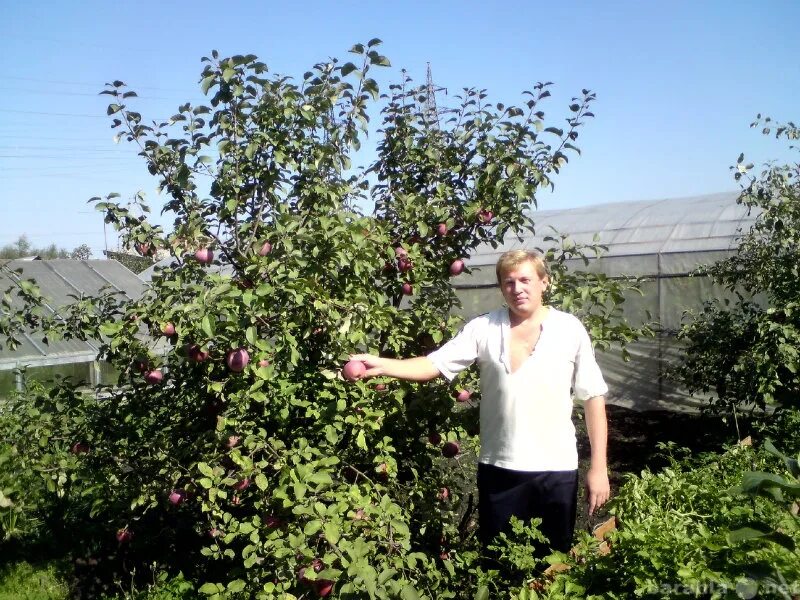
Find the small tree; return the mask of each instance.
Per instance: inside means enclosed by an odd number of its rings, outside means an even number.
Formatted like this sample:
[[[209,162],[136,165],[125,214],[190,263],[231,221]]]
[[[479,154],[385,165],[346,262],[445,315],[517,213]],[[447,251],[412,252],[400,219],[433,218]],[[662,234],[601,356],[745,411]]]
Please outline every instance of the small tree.
[[[714,392],[711,408],[724,411],[742,407],[763,409],[767,406],[800,407],[800,271],[800,162],[781,165],[769,164],[759,176],[750,175],[754,165],[746,164],[741,154],[732,170],[736,179],[743,184],[739,202],[758,212],[754,226],[743,237],[739,247],[733,256],[700,271],[736,294],[736,301],[708,301],[700,314],[693,315],[678,335],[686,344],[684,360],[676,372],[691,391]],[[768,117],[761,122],[760,117],[752,126],[763,126],[763,134],[770,135],[774,126],[776,138],[792,141],[800,138],[800,131],[793,123],[775,126]]]
[[[118,136],[138,145],[149,169],[167,195],[164,211],[175,215],[172,232],[148,224],[145,205],[136,214],[115,202],[116,193],[96,202],[107,222],[121,230],[124,244],[170,251],[177,265],[159,272],[141,300],[129,304],[110,294],[74,305],[59,322],[49,318],[29,281],[15,291],[25,302],[24,310],[9,310],[0,330],[13,342],[25,325],[38,324],[51,336],[104,340],[99,355],[120,371],[119,383],[87,398],[67,385],[31,400],[43,414],[69,407],[70,417],[36,444],[16,441],[18,455],[35,456],[56,489],[72,502],[64,520],[88,549],[131,565],[160,564],[171,571],[183,570],[209,596],[244,594],[267,598],[323,596],[396,598],[459,598],[475,585],[475,505],[463,483],[472,477],[468,452],[476,446],[474,410],[456,410],[447,383],[344,382],[338,370],[350,352],[361,350],[406,356],[424,352],[451,336],[458,321],[449,315],[458,301],[449,282],[451,266],[482,243],[500,244],[504,236],[530,226],[536,191],[565,165],[594,96],[587,90],[571,104],[566,128],[545,127],[540,103],[549,96],[548,84],[536,84],[522,108],[488,103],[486,92],[467,88],[440,124],[431,123],[423,87],[415,87],[407,76],[386,95],[376,159],[366,170],[355,169],[350,161],[369,125],[368,105],[381,97],[372,70],[389,64],[375,40],[352,47],[357,62],[330,61],[318,64],[299,81],[269,75],[254,55],[204,58],[201,86],[211,106],[184,105],[167,122],[149,125],[126,104],[136,95],[117,80],[104,91]],[[581,297],[587,315],[612,310],[621,298],[618,283],[595,279],[601,311],[592,311],[590,294],[564,288],[561,297]],[[624,340],[633,330],[612,329],[602,342]],[[443,456],[446,441],[460,443],[460,454]],[[70,450],[80,460],[59,461]]]

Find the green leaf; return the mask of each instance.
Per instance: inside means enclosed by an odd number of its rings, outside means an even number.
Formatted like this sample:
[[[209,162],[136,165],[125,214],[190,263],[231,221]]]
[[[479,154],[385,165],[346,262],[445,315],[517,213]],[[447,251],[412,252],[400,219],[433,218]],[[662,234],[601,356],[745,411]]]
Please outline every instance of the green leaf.
[[[346,62],[341,68],[341,74],[342,76],[346,76],[357,69],[356,65],[355,64],[351,62]]]
[[[475,600],[489,600],[489,591],[488,587],[484,585],[479,588],[475,596]]]
[[[212,595],[224,590],[224,588],[221,588],[219,584],[209,582],[204,584],[199,588],[198,592],[208,595]]]
[[[213,338],[215,334],[214,322],[209,315],[205,315],[201,322],[201,328],[208,338]]]
[[[410,585],[406,585],[402,590],[400,595],[403,600],[420,600],[420,597],[416,589]]]
[[[235,593],[243,591],[246,586],[246,582],[240,579],[236,579],[228,583],[227,587],[227,591]]]
[[[340,529],[337,523],[332,522],[328,522],[324,524],[323,530],[325,537],[329,542],[333,544],[337,544],[340,538]]]
[[[772,542],[781,546],[790,551],[794,551],[796,546],[794,540],[786,534],[774,530],[764,523],[754,522],[745,527],[729,532],[726,537],[731,544],[746,541],[759,540]]]
[[[322,529],[322,522],[317,519],[310,521],[306,523],[303,530],[306,536],[310,536],[315,534]]]
[[[202,91],[204,95],[206,95],[211,86],[214,84],[216,77],[213,75],[206,77],[202,79],[200,86]]]
[[[379,576],[377,581],[379,585],[383,585],[389,580],[393,578],[398,572],[394,569],[388,568],[381,572]]]
[[[266,477],[263,473],[259,473],[255,478],[256,485],[259,489],[263,491],[268,488],[268,481]]]
[[[222,78],[225,83],[228,83],[236,75],[236,71],[232,68],[225,68],[222,74]]]

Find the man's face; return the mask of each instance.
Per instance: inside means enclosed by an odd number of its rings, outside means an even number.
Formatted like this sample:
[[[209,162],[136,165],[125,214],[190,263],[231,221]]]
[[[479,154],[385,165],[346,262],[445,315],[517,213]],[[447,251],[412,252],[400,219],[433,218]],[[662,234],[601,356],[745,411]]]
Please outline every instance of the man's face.
[[[543,277],[539,276],[534,265],[531,261],[526,261],[502,274],[500,283],[503,296],[510,310],[515,314],[522,317],[529,317],[541,306],[543,293],[549,282],[547,275]]]

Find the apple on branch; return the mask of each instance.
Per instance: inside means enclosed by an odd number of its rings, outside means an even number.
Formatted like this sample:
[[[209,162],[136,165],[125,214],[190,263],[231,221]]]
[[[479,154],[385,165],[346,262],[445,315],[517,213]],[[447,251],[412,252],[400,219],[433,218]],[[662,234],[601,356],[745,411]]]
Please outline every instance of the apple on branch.
[[[226,358],[226,363],[229,369],[234,372],[242,372],[249,363],[250,359],[249,354],[245,348],[238,348],[228,351]]]
[[[213,261],[214,255],[212,250],[208,248],[200,248],[194,254],[195,258],[200,264],[205,265],[210,265]]]

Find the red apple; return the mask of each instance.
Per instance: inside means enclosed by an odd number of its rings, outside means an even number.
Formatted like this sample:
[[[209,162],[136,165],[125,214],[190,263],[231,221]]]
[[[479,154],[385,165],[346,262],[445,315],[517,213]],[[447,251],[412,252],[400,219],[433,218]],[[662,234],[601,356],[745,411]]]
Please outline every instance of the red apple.
[[[328,596],[331,592],[333,588],[334,582],[330,580],[324,579],[318,579],[313,582],[313,586],[316,592],[320,597],[324,597]]]
[[[404,273],[409,271],[413,269],[413,264],[409,258],[405,257],[401,257],[398,261],[398,268],[400,272]]]
[[[298,578],[301,582],[306,583],[312,583],[305,575],[307,568],[313,568],[314,572],[318,573],[323,570],[324,566],[320,558],[316,558],[312,560],[310,567],[302,567],[298,572]]]
[[[150,244],[146,243],[140,243],[135,243],[134,247],[138,254],[144,257],[148,257],[152,255],[152,248]]]
[[[116,534],[116,538],[118,543],[122,544],[130,541],[133,536],[132,532],[126,527],[125,528],[121,528],[117,530]]]
[[[355,381],[361,378],[366,371],[366,366],[363,362],[351,360],[346,363],[342,369],[342,374],[345,379],[349,381]]]
[[[261,247],[259,251],[259,255],[263,257],[263,256],[267,256],[271,251],[272,249],[272,245],[269,241],[265,241]]]
[[[442,451],[442,455],[447,458],[452,458],[458,455],[460,451],[460,447],[458,441],[449,441],[444,444]]]
[[[163,372],[159,369],[152,369],[154,370],[147,371],[144,376],[146,382],[153,385],[162,383],[163,377]]]
[[[228,448],[232,448],[236,447],[239,443],[241,438],[240,437],[240,436],[235,435],[231,435],[228,439],[226,444]]]
[[[437,236],[438,234],[441,238],[442,237],[446,236],[448,232],[448,228],[446,223],[439,223],[437,227]]]
[[[493,212],[489,210],[481,209],[478,214],[478,220],[483,224],[488,224],[492,221],[493,217]]]
[[[413,293],[413,286],[409,283],[407,282],[402,285],[402,291],[403,295],[412,295]]]
[[[164,336],[170,337],[175,335],[176,331],[174,324],[170,322],[165,322],[161,327],[161,331]]]
[[[455,395],[456,400],[459,402],[467,402],[471,397],[471,392],[468,390],[458,390]]]
[[[441,501],[447,501],[449,497],[449,489],[446,487],[442,487],[439,492],[438,491],[437,498]]]
[[[398,258],[405,257],[409,254],[408,253],[402,246],[399,246],[395,248],[395,256]]]
[[[261,367],[267,367],[270,365],[270,361],[266,359],[261,359],[260,361],[259,359],[258,366]]]
[[[386,384],[380,383],[375,386],[375,390],[380,392],[381,391],[385,391],[387,388]]]
[[[179,505],[183,501],[184,497],[183,492],[179,490],[172,490],[168,497],[169,502],[173,505]]]
[[[200,248],[194,254],[195,258],[200,264],[207,265],[211,264],[213,260],[214,256],[213,251],[208,248]]]
[[[234,485],[234,489],[238,491],[243,491],[247,489],[250,485],[250,480],[249,478],[245,478],[240,481]]]
[[[197,363],[201,363],[209,358],[209,353],[201,349],[199,345],[193,344],[188,347],[187,352],[188,358],[192,361]]]
[[[283,520],[276,516],[271,515],[265,517],[264,522],[265,526],[269,528],[280,528],[283,524]]]
[[[385,463],[381,463],[376,469],[378,477],[382,481],[387,481],[389,477],[388,469],[388,465]]]
[[[241,504],[241,500],[239,496],[238,495],[234,495],[231,500],[231,503],[235,506],[237,506]]]
[[[226,358],[226,364],[231,371],[242,372],[249,363],[250,359],[249,354],[245,348],[238,348],[228,351]]]
[[[83,442],[75,442],[72,446],[70,450],[73,454],[79,455],[80,454],[89,452],[89,447],[87,443]]]
[[[440,434],[437,432],[430,432],[428,436],[428,440],[431,445],[437,446],[442,443],[442,438]]]
[[[462,259],[457,259],[450,264],[449,271],[452,276],[456,276],[462,273],[464,269],[464,263]]]

